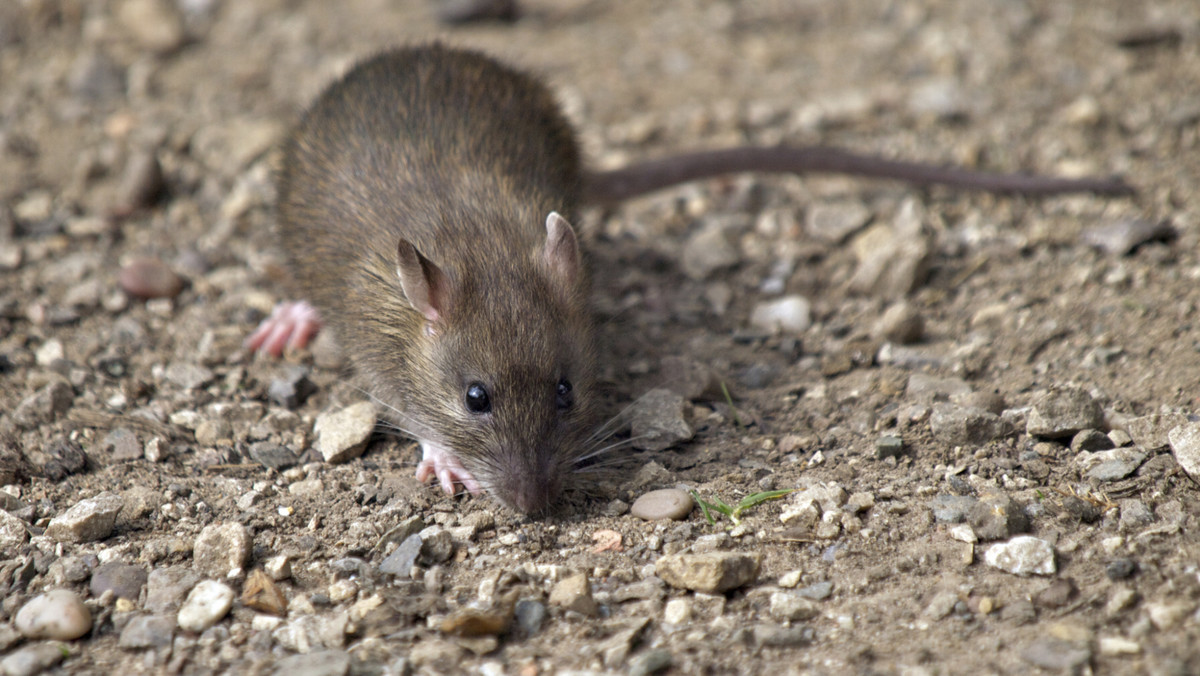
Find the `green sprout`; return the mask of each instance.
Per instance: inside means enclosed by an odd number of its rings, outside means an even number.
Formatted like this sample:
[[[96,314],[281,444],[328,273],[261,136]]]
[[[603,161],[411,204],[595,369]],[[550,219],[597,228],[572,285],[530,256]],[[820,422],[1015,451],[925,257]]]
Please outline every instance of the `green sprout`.
[[[688,491],[696,503],[700,505],[702,512],[710,525],[715,524],[715,520],[712,513],[716,512],[725,515],[737,526],[741,523],[741,515],[749,509],[769,500],[778,499],[792,492],[797,489],[781,489],[750,494],[744,498],[735,506],[728,505],[718,497],[714,497],[712,502],[702,499],[696,491]]]

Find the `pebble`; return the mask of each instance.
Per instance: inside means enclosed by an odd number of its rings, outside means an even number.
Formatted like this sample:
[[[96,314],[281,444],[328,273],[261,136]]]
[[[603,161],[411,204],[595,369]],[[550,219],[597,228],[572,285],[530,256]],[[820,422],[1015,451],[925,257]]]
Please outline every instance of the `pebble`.
[[[517,602],[514,609],[514,616],[519,633],[526,637],[531,637],[540,632],[543,623],[547,615],[547,610],[544,604],[535,600],[522,600]]]
[[[0,507],[0,551],[14,551],[25,543],[29,536],[26,522]]]
[[[758,576],[760,556],[734,552],[711,552],[702,554],[679,554],[664,556],[658,559],[655,566],[655,573],[672,587],[707,593],[716,593],[738,588],[752,581]]]
[[[102,451],[107,452],[114,461],[127,461],[140,459],[143,455],[143,446],[134,431],[124,427],[111,430],[104,438],[100,446]]]
[[[134,649],[155,648],[166,648],[172,644],[176,623],[175,618],[169,615],[144,615],[131,618],[121,631],[117,644],[124,648]]]
[[[291,410],[300,407],[316,389],[315,385],[308,377],[308,369],[302,366],[295,366],[288,369],[283,377],[274,379],[268,389],[268,400],[275,404]]]
[[[712,367],[704,363],[676,355],[670,355],[662,359],[658,370],[669,375],[669,382],[664,385],[687,400],[710,399],[723,400],[722,379]]]
[[[288,447],[272,442],[265,441],[251,444],[249,448],[250,457],[264,466],[279,471],[289,468],[297,464],[298,459],[295,453]]]
[[[186,37],[181,17],[172,3],[162,0],[124,0],[117,9],[117,17],[120,22],[129,32],[139,46],[157,54],[167,54],[182,46]]]
[[[442,563],[450,559],[454,552],[455,547],[454,538],[450,532],[437,526],[433,526],[422,531],[420,535],[422,540],[419,560],[423,563]]]
[[[691,619],[693,614],[691,600],[686,598],[675,598],[668,601],[665,605],[663,612],[663,619],[667,624],[680,625],[687,624]]]
[[[981,540],[998,540],[1007,538],[1014,534],[1028,532],[1031,526],[1029,518],[1021,504],[1006,495],[996,495],[982,499],[971,507],[968,518],[975,535]]]
[[[125,92],[125,70],[104,52],[88,49],[79,54],[73,62],[67,77],[67,86],[73,96],[87,102],[103,102],[119,97]],[[15,210],[18,217],[23,216],[19,210]],[[22,220],[44,220],[44,218],[31,219],[27,218]]]
[[[913,305],[903,300],[889,306],[876,322],[873,328],[873,333],[876,337],[900,344],[906,345],[918,342],[923,338],[925,327],[923,318]]]
[[[1072,643],[1050,638],[1036,639],[1023,649],[1020,654],[1023,660],[1041,668],[1062,673],[1075,673],[1091,659],[1091,651],[1085,647],[1080,647]]]
[[[240,600],[243,605],[265,613],[281,616],[285,616],[287,612],[287,600],[283,593],[268,574],[262,570],[255,569],[248,575],[244,584]],[[353,597],[353,591],[345,597]],[[350,582],[347,580],[342,580],[338,582]]]
[[[235,596],[234,592],[229,586],[214,580],[202,580],[192,589],[177,614],[177,623],[181,629],[197,633],[204,631],[223,618],[231,609]]]
[[[1140,654],[1142,650],[1141,645],[1134,641],[1121,637],[1102,637],[1098,639],[1097,646],[1099,654],[1107,656],[1123,656]]]
[[[63,380],[54,380],[20,402],[13,412],[13,420],[23,428],[33,428],[52,422],[71,408],[75,397],[74,391],[70,384]]]
[[[213,371],[201,365],[183,362],[173,362],[164,370],[164,377],[171,383],[184,390],[194,390],[205,386],[216,377]]]
[[[812,325],[812,315],[811,304],[805,297],[798,295],[789,295],[781,298],[756,304],[751,313],[749,321],[753,327],[769,332],[802,333]]]
[[[316,437],[315,447],[327,463],[335,464],[349,461],[361,455],[365,450],[376,423],[375,405],[368,401],[363,401],[334,412],[325,412],[318,416],[313,430]]]
[[[837,244],[845,241],[848,237],[867,225],[873,215],[870,209],[859,201],[836,201],[834,202],[816,202],[808,207],[805,219],[805,230],[810,236],[831,244]]]
[[[713,223],[691,235],[683,246],[680,262],[680,268],[691,280],[702,281],[715,272],[738,263],[741,258],[740,252],[731,241],[727,226],[722,223]]]
[[[380,572],[401,577],[407,577],[421,552],[422,544],[422,538],[420,534],[414,533],[406,538],[399,546],[380,563],[379,568]]]
[[[1089,478],[1099,481],[1114,481],[1122,479],[1130,475],[1140,467],[1147,458],[1146,454],[1130,448],[1119,448],[1106,451],[1099,451],[1092,454],[1088,464],[1096,463],[1086,472]]]
[[[444,619],[439,626],[439,630],[446,634],[465,637],[496,636],[507,632],[513,618],[513,608],[505,608],[481,609],[470,607],[461,607],[453,612]]]
[[[1081,451],[1093,452],[1114,449],[1114,444],[1111,438],[1099,430],[1087,429],[1079,432],[1072,438],[1070,446],[1072,452],[1077,453]]]
[[[229,575],[232,571],[244,568],[250,559],[252,542],[248,529],[240,523],[220,523],[207,525],[196,539],[193,549],[193,568],[202,576],[221,579]]]
[[[120,497],[110,492],[105,492],[93,498],[81,500],[65,512],[51,520],[46,530],[46,536],[58,542],[71,542],[78,543],[98,541],[107,538],[111,533],[124,503]]]
[[[1100,407],[1085,390],[1075,387],[1052,388],[1043,393],[1034,400],[1028,415],[1026,432],[1032,436],[1047,438],[1059,438],[1072,436],[1085,429],[1102,427],[1103,415]]]
[[[800,621],[810,619],[820,614],[820,605],[814,600],[793,592],[777,592],[770,595],[769,612],[774,619],[781,621]]]
[[[855,292],[887,299],[901,299],[919,287],[927,275],[932,249],[930,237],[923,227],[924,211],[916,200],[909,198],[902,204],[891,224],[879,223],[866,229],[853,238],[850,247],[858,260],[858,264],[849,282],[850,288]]]
[[[1168,448],[1170,444],[1170,432],[1180,426],[1184,426],[1189,422],[1186,416],[1181,414],[1164,414],[1156,413],[1150,415],[1132,418],[1125,421],[1125,430],[1136,445],[1145,451],[1152,452]]]
[[[1090,246],[1099,249],[1112,256],[1121,256],[1129,254],[1142,244],[1153,241],[1168,241],[1177,235],[1174,228],[1166,221],[1153,222],[1134,218],[1127,218],[1110,223],[1092,227],[1084,231],[1082,235],[1083,241]]]
[[[801,626],[783,627],[774,624],[760,623],[755,625],[751,631],[751,637],[754,645],[760,647],[796,647],[809,645],[813,640],[815,633],[811,627]]]
[[[275,676],[345,676],[350,673],[351,660],[349,654],[342,650],[321,650],[304,654],[292,655],[279,659],[271,673]],[[404,669],[399,673],[405,673]]]
[[[142,151],[133,154],[128,160],[116,191],[114,209],[119,214],[129,214],[153,204],[162,192],[164,187],[164,179],[162,169],[154,151]]]
[[[652,451],[664,450],[693,437],[695,432],[686,420],[685,411],[686,402],[681,396],[669,390],[660,388],[650,390],[640,397],[631,405],[627,415],[630,422],[634,448]]]
[[[662,489],[648,492],[642,495],[634,502],[630,510],[632,516],[648,521],[659,520],[682,520],[693,510],[694,504],[693,498],[684,490],[676,489]]]
[[[1168,435],[1168,442],[1174,457],[1182,469],[1195,479],[1200,480],[1200,423],[1192,422],[1187,422],[1171,429]]]
[[[70,649],[65,644],[54,642],[39,642],[21,647],[4,657],[0,662],[0,672],[10,676],[33,676],[41,673],[53,667],[63,661],[70,653]]]
[[[834,586],[833,582],[827,581],[822,581],[796,590],[796,594],[802,597],[815,600],[823,600],[829,598],[832,594]]]
[[[1055,609],[1064,607],[1078,592],[1072,580],[1068,579],[1055,579],[1049,586],[1037,593],[1034,599],[1037,605],[1044,608]]]
[[[1112,560],[1105,568],[1106,576],[1111,580],[1115,581],[1125,579],[1133,575],[1137,571],[1137,566],[1136,562],[1129,558],[1122,557]]]
[[[673,657],[669,651],[662,649],[653,649],[636,656],[629,661],[628,676],[647,676],[669,668],[673,663]]]
[[[188,568],[181,566],[155,568],[148,573],[146,585],[145,609],[154,614],[172,613],[178,608],[188,593],[200,579],[198,575]]]
[[[56,589],[38,595],[21,607],[14,618],[14,626],[23,636],[29,639],[73,640],[87,634],[92,628],[92,615],[87,607],[74,592],[64,589]]]
[[[875,447],[877,459],[885,459],[891,457],[899,457],[903,454],[904,446],[902,437],[895,435],[882,435],[876,439]]]
[[[142,299],[173,298],[182,291],[185,281],[158,258],[139,258],[128,263],[121,268],[118,274],[118,283],[121,289],[131,296]]]
[[[1053,547],[1044,540],[1030,536],[1017,536],[1006,542],[993,545],[985,552],[984,561],[991,566],[1012,574],[1026,576],[1031,574],[1044,575],[1051,575],[1057,572]]]
[[[944,443],[954,445],[980,445],[1007,435],[1011,430],[1000,416],[982,409],[965,407],[949,403],[938,403],[933,406],[929,421],[931,430],[936,438]]]
[[[1155,627],[1161,631],[1167,631],[1175,628],[1196,609],[1196,603],[1187,601],[1170,602],[1164,601],[1147,602],[1144,607],[1147,616]]]
[[[106,592],[111,590],[117,598],[122,598],[137,602],[143,587],[147,584],[148,572],[138,565],[116,562],[108,562],[100,565],[92,572],[89,588],[92,597],[97,598]]]
[[[595,616],[598,612],[599,608],[592,596],[590,583],[585,573],[576,573],[558,582],[551,591],[549,598],[550,604],[588,616]]]

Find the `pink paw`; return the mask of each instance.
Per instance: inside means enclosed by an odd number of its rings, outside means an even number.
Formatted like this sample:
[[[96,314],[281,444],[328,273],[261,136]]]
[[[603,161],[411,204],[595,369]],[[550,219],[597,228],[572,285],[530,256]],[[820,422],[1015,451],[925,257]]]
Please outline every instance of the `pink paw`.
[[[478,494],[482,493],[482,487],[456,457],[449,452],[429,442],[421,441],[420,444],[423,451],[423,457],[416,470],[416,477],[418,481],[425,482],[431,478],[436,477],[439,484],[447,495],[455,495],[459,485],[472,494]]]
[[[297,349],[305,347],[322,326],[317,310],[305,302],[288,302],[278,304],[273,311],[244,342],[245,347],[277,357],[281,356],[285,349]]]

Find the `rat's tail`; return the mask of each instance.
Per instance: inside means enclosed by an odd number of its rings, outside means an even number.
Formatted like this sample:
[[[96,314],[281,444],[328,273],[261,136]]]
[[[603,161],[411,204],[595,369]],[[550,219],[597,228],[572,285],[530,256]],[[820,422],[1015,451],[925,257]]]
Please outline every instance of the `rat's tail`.
[[[635,164],[618,170],[589,173],[585,179],[585,202],[593,204],[611,204],[681,183],[735,173],[756,172],[801,174],[819,172],[897,180],[920,186],[937,184],[959,189],[1036,196],[1083,192],[1110,195],[1132,195],[1134,189],[1118,177],[1061,178],[1026,174],[1007,174],[976,171],[961,167],[934,165],[885,159],[822,146],[800,147],[745,147],[689,153]]]

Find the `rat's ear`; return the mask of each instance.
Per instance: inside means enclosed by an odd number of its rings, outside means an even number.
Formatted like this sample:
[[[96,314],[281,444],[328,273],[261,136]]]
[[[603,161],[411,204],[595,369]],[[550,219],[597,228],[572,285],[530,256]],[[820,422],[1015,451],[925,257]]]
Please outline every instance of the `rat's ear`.
[[[578,243],[574,230],[567,220],[556,212],[550,212],[546,220],[547,237],[544,252],[544,261],[562,291],[569,293],[576,286],[581,275],[581,260]]]
[[[431,323],[435,323],[445,311],[448,300],[448,280],[442,270],[424,256],[408,240],[400,239],[398,247],[397,271],[404,294],[409,303]]]

